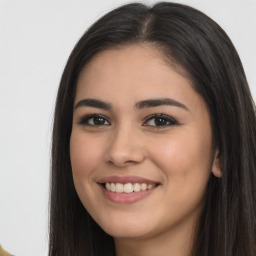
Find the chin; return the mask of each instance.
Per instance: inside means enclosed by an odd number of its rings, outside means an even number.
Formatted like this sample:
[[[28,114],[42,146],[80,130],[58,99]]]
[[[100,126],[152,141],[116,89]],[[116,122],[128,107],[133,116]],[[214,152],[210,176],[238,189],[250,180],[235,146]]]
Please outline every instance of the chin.
[[[144,223],[142,223],[146,221],[141,222],[137,219],[130,219],[130,221],[126,218],[121,218],[121,217],[117,220],[116,218],[114,222],[108,221],[104,223],[99,223],[100,227],[108,234],[115,238],[136,238],[143,237],[148,234],[150,233],[150,227]]]
[[[133,229],[130,227],[129,229],[123,228],[116,229],[112,229],[104,230],[105,232],[114,238],[121,238],[119,239],[126,238],[130,238],[128,239],[136,238],[140,238],[145,237],[148,233],[147,231],[139,229]]]

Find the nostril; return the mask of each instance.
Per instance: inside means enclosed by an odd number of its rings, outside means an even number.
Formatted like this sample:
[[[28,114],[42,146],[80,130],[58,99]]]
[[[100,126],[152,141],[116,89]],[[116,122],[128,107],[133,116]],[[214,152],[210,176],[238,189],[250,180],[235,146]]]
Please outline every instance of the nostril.
[[[108,163],[107,164],[112,166],[114,166],[112,165],[117,166],[122,168],[130,165],[138,163],[136,162],[138,161],[127,160],[129,161],[115,160],[110,160],[106,162]]]

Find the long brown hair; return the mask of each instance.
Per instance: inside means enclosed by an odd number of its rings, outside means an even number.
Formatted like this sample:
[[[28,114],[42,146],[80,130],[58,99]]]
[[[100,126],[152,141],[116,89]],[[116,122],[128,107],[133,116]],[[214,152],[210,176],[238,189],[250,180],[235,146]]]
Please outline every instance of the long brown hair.
[[[82,68],[98,53],[108,48],[126,44],[143,43],[150,43],[163,52],[170,62],[179,64],[189,75],[195,90],[205,101],[209,109],[216,146],[218,147],[221,161],[222,178],[210,177],[205,197],[205,205],[197,229],[192,256],[256,256],[256,126],[255,107],[240,59],[232,43],[224,31],[211,19],[199,11],[181,4],[163,2],[150,7],[137,3],[125,5],[110,12],[93,24],[77,43],[69,58],[61,79],[56,103],[52,143],[52,161],[49,256],[90,256],[115,255],[113,239],[102,230],[89,215],[81,203],[76,193],[73,182],[70,163],[69,146],[72,124],[73,106],[77,80]]]

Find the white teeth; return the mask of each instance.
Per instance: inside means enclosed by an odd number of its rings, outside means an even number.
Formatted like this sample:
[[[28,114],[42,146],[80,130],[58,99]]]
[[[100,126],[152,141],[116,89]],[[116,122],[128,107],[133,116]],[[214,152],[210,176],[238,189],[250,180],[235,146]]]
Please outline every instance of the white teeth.
[[[139,183],[135,183],[133,186],[133,190],[134,192],[138,192],[142,189],[141,188]]]
[[[116,192],[116,185],[113,183],[111,183],[111,190],[112,192]]]
[[[121,193],[124,192],[124,185],[120,183],[117,183],[116,186],[116,191],[117,193]]]
[[[143,191],[147,189],[147,184],[146,183],[142,183],[141,186],[141,190],[143,190]]]
[[[128,184],[124,184],[124,191],[125,193],[129,193],[133,192],[133,185],[130,183],[126,183]]]
[[[115,192],[118,193],[130,193],[135,192],[144,191],[148,189],[151,189],[157,185],[155,184],[137,183],[131,184],[133,183],[120,184],[122,183],[105,183],[105,188],[109,191]]]
[[[111,191],[109,190],[111,190],[111,186],[110,183],[106,183],[105,185],[107,190]]]

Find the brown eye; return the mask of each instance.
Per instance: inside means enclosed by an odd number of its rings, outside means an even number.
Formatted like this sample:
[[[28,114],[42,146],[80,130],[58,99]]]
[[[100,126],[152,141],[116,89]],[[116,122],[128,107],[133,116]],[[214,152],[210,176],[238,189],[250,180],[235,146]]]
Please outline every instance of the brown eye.
[[[159,117],[158,117],[154,119],[154,123],[156,126],[167,125],[169,124],[169,121],[167,119]]]
[[[176,125],[178,124],[176,120],[171,117],[164,114],[154,114],[156,115],[152,115],[146,119],[146,120],[143,124],[143,126],[154,126],[158,128],[162,128],[170,126]]]
[[[92,126],[101,126],[110,125],[110,123],[104,116],[100,115],[88,115],[84,116],[80,121],[79,124],[83,125]]]

